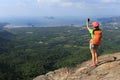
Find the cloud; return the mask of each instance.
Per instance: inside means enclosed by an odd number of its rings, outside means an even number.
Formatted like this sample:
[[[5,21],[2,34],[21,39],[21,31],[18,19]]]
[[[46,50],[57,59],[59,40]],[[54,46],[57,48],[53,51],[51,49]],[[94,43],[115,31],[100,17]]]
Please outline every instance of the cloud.
[[[101,0],[101,2],[106,3],[120,3],[120,1],[116,0]]]
[[[51,0],[52,3],[57,3],[61,2],[61,0]]]
[[[53,7],[51,6],[60,4],[60,0],[37,0],[37,4],[38,2],[39,6],[44,7],[42,6],[47,7]]]
[[[65,7],[73,7],[80,8],[84,8],[86,4],[82,1],[83,2],[76,0],[77,1],[73,0],[37,0],[37,3],[41,4],[39,5],[41,6],[52,7],[54,4],[54,6]]]
[[[47,3],[52,4],[53,4],[61,2],[61,0],[37,0],[37,3],[42,4],[49,4]]]
[[[37,3],[41,4],[44,3],[45,0],[37,0]]]
[[[50,7],[57,7],[66,8],[70,8],[74,9],[72,8],[85,9],[98,9],[96,8],[101,9],[105,8],[106,9],[107,8],[116,6],[116,4],[120,3],[120,1],[116,0],[100,0],[98,1],[94,0],[88,1],[90,0],[37,0],[37,2],[41,5],[39,6]]]
[[[62,2],[60,5],[63,7],[69,7],[75,5],[71,2]]]

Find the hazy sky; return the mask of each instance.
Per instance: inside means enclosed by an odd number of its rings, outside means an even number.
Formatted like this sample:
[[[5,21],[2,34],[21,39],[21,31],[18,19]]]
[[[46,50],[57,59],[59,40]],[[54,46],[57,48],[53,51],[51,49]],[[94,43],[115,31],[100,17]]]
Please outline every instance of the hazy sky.
[[[120,13],[120,0],[0,0],[0,17],[5,17],[14,16],[12,17],[19,16],[79,16],[83,17],[94,16],[107,16],[105,17],[113,15],[118,16]]]

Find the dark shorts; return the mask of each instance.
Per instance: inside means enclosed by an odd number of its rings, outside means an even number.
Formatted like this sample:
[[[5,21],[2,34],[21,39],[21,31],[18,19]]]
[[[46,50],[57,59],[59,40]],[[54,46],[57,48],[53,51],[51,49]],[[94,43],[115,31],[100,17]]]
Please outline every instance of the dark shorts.
[[[90,50],[93,49],[97,50],[99,45],[90,44],[89,46]]]

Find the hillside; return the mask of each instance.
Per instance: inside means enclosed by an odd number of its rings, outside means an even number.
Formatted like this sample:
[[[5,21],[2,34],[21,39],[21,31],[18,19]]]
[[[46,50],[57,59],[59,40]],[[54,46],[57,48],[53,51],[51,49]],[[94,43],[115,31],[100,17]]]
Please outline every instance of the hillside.
[[[63,68],[53,71],[50,72],[44,75],[39,76],[33,79],[34,80],[119,80],[120,78],[120,53],[115,53],[113,54],[109,54],[100,56],[99,58],[99,62],[98,66],[94,67],[90,67],[87,65],[91,62],[89,61],[91,60],[84,62],[76,67],[72,68]]]
[[[1,43],[1,48],[5,49],[0,55],[0,80],[31,80],[36,77],[36,76],[45,74],[49,72],[49,71],[53,71],[62,67],[73,67],[81,63],[90,59],[91,58],[88,45],[89,45],[89,39],[90,37],[88,31],[87,31],[85,26],[77,27],[66,26],[62,27],[26,27],[16,28],[6,29],[7,31],[2,30],[0,34],[1,38],[0,45]],[[102,25],[101,27],[103,31],[103,40],[101,45],[99,48],[99,55],[105,54],[108,53],[120,52],[120,42],[119,44],[120,36],[120,30],[119,26],[118,29],[114,28],[111,29],[111,26],[107,26]],[[2,44],[3,42],[4,44],[4,45]]]
[[[11,33],[7,31],[3,30],[0,30],[0,54],[7,53],[10,51],[8,50],[12,48],[12,45],[11,44],[15,36]]]
[[[99,21],[103,24],[116,23],[120,23],[120,16],[116,16],[118,17],[112,17],[102,18],[96,19]]]

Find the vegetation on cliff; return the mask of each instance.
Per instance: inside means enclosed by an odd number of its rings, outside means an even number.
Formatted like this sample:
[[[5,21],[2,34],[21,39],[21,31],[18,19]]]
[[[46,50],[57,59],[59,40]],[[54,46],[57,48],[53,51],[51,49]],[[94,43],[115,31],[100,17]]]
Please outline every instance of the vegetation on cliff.
[[[67,26],[63,27],[33,27],[21,28],[17,28],[7,29],[6,31],[1,30],[0,33],[0,50],[1,48],[0,57],[0,80],[31,80],[35,77],[39,75],[44,74],[50,71],[63,67],[70,67],[75,66],[78,64],[91,58],[89,50],[89,39],[90,37],[88,31],[87,31],[85,26],[77,27],[72,27]],[[112,25],[108,27],[108,25],[101,25],[101,26],[103,30],[103,42],[100,47],[99,50],[100,55],[105,53],[109,53],[118,52],[120,51],[120,42],[119,44],[120,36],[120,27],[118,26],[113,27]]]

